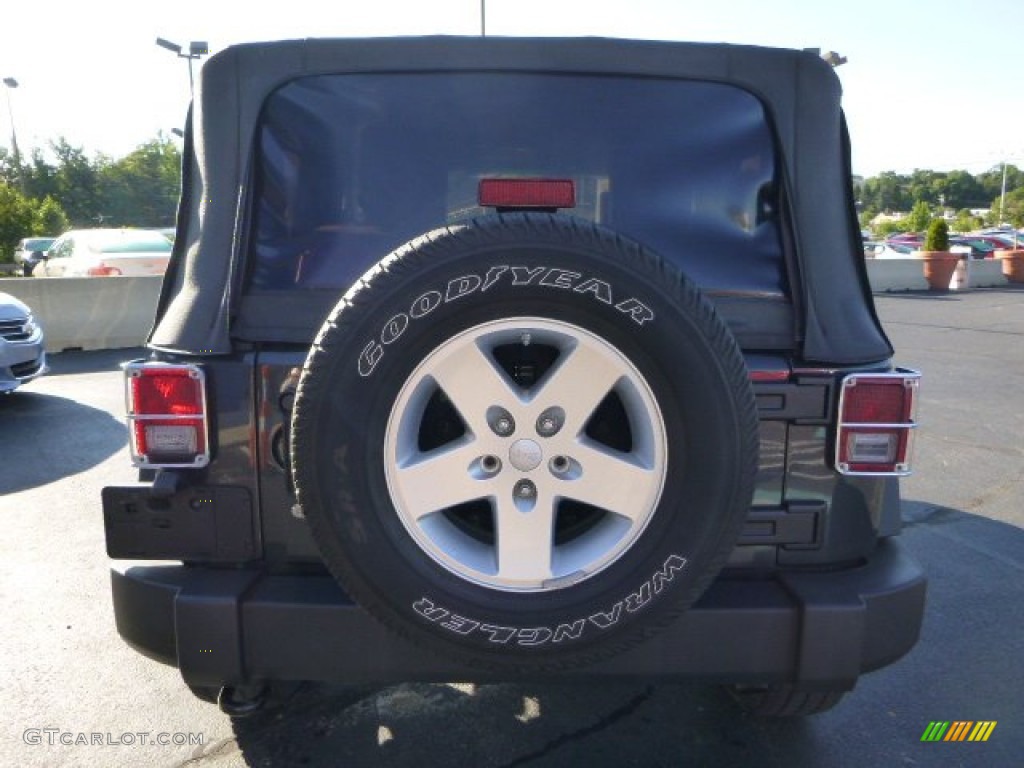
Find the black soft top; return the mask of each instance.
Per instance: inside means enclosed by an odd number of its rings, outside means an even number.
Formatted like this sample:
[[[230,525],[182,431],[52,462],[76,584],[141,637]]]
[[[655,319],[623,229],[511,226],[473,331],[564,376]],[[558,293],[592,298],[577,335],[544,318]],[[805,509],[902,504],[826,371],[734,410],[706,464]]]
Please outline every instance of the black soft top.
[[[763,101],[777,133],[783,181],[794,221],[793,299],[799,318],[795,333],[806,361],[840,364],[866,364],[885,360],[893,353],[875,314],[863,260],[849,177],[849,149],[840,105],[841,85],[831,68],[814,53],[744,46],[602,39],[425,37],[415,38],[306,40],[238,45],[211,57],[202,70],[186,138],[182,196],[175,246],[149,342],[151,347],[192,355],[221,355],[232,351],[231,320],[236,307],[246,242],[246,205],[257,126],[264,101],[276,88],[298,77],[327,74],[444,71],[505,71],[674,77],[728,83],[750,91]]]

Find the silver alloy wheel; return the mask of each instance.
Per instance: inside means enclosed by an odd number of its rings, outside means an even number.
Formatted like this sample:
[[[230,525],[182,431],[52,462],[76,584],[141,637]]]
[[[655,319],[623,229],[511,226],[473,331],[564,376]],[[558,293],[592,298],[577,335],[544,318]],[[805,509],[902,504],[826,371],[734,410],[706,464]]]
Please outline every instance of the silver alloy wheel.
[[[571,586],[603,570],[629,550],[647,526],[659,503],[667,468],[667,440],[663,416],[646,381],[629,359],[602,338],[580,327],[556,320],[523,317],[485,323],[460,333],[430,352],[406,380],[390,413],[386,429],[384,451],[387,487],[402,524],[422,550],[453,574],[471,582],[504,591],[542,592]],[[496,359],[495,350],[532,344],[551,349],[556,356],[549,369],[530,386],[519,384]],[[463,423],[463,434],[437,447],[421,448],[420,433],[427,407],[440,389]],[[611,392],[621,404],[630,432],[628,450],[618,450],[587,435],[588,421]],[[449,513],[460,505],[482,501],[489,507],[493,538],[470,535]],[[561,506],[569,500],[594,511],[594,521],[561,542],[556,534]]]

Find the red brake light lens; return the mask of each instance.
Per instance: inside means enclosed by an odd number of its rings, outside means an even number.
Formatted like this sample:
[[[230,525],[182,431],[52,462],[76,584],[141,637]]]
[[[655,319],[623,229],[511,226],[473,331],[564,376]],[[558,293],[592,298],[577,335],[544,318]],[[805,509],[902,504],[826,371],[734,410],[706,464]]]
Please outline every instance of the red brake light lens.
[[[209,459],[205,395],[205,379],[201,369],[193,365],[175,365],[159,363],[134,363],[125,366],[127,380],[128,416],[131,426],[133,464],[144,467],[186,467],[205,466]]]
[[[524,208],[555,209],[575,207],[575,185],[571,179],[536,179],[486,178],[480,180],[478,190],[478,202],[481,207],[506,208]]]
[[[921,374],[913,371],[901,371],[893,374],[854,374],[843,379],[839,405],[839,417],[836,441],[836,468],[844,475],[906,475],[910,473],[910,457],[913,431],[917,426],[915,421],[916,397]]]
[[[87,276],[118,276],[122,275],[121,269],[114,267],[101,264],[97,266],[88,268],[86,271]]]
[[[845,399],[842,420],[848,423],[865,423],[869,424],[892,423],[903,423],[909,418],[913,397],[901,380],[885,380],[857,379],[855,395]]]

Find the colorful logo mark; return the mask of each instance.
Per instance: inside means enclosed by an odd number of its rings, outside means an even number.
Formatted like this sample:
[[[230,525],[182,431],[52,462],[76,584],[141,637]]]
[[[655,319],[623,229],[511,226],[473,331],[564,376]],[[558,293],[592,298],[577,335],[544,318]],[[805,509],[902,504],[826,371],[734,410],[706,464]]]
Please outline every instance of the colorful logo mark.
[[[979,742],[988,741],[998,721],[932,721],[921,736],[921,742],[952,741],[961,742],[966,741]]]

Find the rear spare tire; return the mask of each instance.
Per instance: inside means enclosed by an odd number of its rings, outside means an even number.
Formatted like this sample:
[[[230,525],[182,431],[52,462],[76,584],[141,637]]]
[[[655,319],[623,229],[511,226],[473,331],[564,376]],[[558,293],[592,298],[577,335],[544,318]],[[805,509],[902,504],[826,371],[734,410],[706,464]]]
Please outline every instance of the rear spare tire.
[[[291,452],[296,491],[326,564],[349,594],[373,615],[411,640],[478,666],[523,671],[569,667],[599,659],[642,640],[693,604],[722,566],[748,513],[758,458],[757,414],[744,362],[729,329],[688,279],[658,257],[600,227],[562,216],[521,214],[489,217],[420,237],[386,258],[342,299],[319,332],[300,378],[294,412]]]

